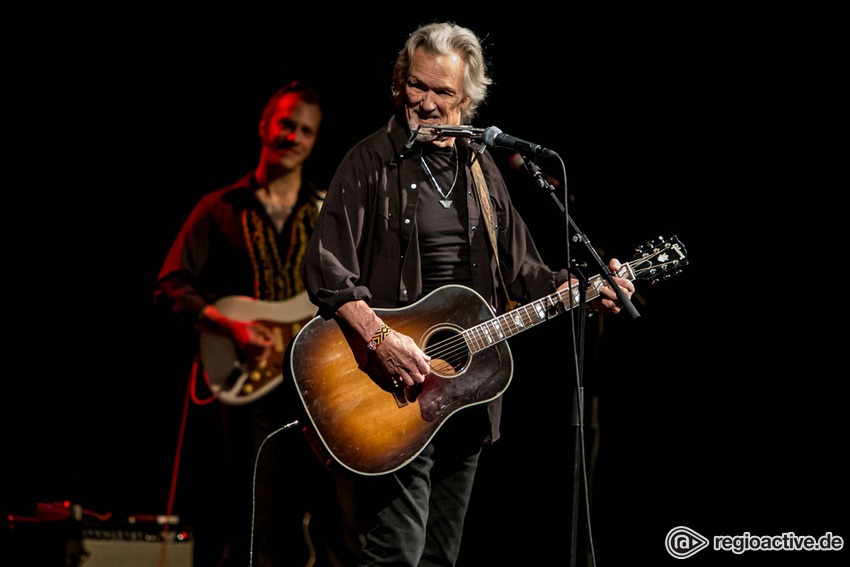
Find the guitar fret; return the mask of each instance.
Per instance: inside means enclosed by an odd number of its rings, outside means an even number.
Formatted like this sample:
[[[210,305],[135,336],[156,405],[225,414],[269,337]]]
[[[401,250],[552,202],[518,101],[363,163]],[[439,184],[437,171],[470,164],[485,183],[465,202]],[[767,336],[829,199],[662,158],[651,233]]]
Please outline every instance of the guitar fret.
[[[466,338],[467,342],[470,346],[469,350],[475,352],[482,350],[485,346],[480,338],[480,333],[477,326],[463,332],[464,337]]]
[[[581,304],[582,291],[576,288],[568,288],[554,293],[528,304],[520,306],[512,311],[480,324],[462,333],[470,352],[474,353],[485,349],[514,335],[562,313],[569,311]],[[601,288],[606,285],[603,279],[598,275],[589,279],[588,286],[584,291],[586,301],[591,301],[601,295]],[[617,275],[631,279],[630,273],[626,272]]]
[[[498,318],[497,317],[494,321],[493,325],[500,339],[504,339],[505,335],[502,329],[502,327]]]
[[[514,317],[511,313],[501,316],[505,324],[505,328],[509,331],[509,336],[515,335],[518,331]]]
[[[516,324],[518,328],[520,328],[524,327],[523,321],[521,317],[517,314],[513,317],[514,324],[515,323]]]
[[[484,327],[483,328],[484,334],[489,344],[493,344],[493,339],[488,328],[488,324],[485,323]]]
[[[539,301],[534,303],[538,317],[541,321],[546,319],[546,315],[542,305]]]

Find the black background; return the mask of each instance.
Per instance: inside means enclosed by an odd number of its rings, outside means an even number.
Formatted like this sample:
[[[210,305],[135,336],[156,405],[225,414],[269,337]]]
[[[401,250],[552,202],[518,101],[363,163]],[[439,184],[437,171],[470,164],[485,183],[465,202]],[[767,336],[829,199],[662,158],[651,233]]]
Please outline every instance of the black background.
[[[504,9],[427,11],[425,5],[378,15],[320,7],[314,10],[223,8],[181,13],[149,6],[99,13],[10,14],[7,123],[6,254],[7,324],[3,507],[24,515],[38,502],[68,501],[121,518],[133,513],[165,513],[188,373],[187,361],[152,316],[152,287],[167,247],[200,195],[231,182],[256,165],[258,112],[270,94],[286,80],[303,78],[320,88],[325,109],[321,137],[309,166],[311,177],[325,184],[347,148],[385,123],[391,112],[389,91],[392,63],[408,32],[429,20],[453,20],[483,35],[494,84],[474,125],[490,126],[556,150],[564,161],[574,220],[606,258],[629,259],[635,246],[659,235],[678,235],[688,249],[691,264],[680,276],[656,286],[638,284],[638,319],[607,318],[589,340],[587,384],[599,408],[599,450],[593,477],[593,536],[600,565],[619,565],[626,558],[673,564],[663,545],[668,530],[683,524],[704,535],[850,534],[846,518],[843,323],[841,201],[846,178],[825,175],[834,158],[829,144],[840,132],[831,100],[837,37],[830,30],[836,15],[769,2],[741,2],[722,7],[684,5],[508,6]],[[514,555],[524,564],[566,564],[572,454],[569,394],[574,378],[562,355],[570,348],[568,326],[558,321],[519,337],[512,344],[518,370],[504,400],[503,439],[485,452],[461,561],[467,567]],[[189,522],[220,495],[213,406],[190,406],[174,511]],[[516,201],[551,265],[565,261],[563,222],[524,176],[507,168],[510,151],[495,149]],[[717,561],[750,565],[783,560],[828,565],[838,553],[702,552],[687,561],[696,565]],[[540,162],[548,174],[563,180],[560,162]]]

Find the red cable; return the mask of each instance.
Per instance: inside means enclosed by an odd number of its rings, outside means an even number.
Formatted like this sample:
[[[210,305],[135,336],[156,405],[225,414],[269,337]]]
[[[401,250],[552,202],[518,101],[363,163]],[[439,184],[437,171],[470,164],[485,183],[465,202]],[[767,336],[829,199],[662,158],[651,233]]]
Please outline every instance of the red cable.
[[[203,400],[198,398],[196,392],[196,380],[198,372],[198,362],[197,357],[193,363],[189,380],[187,382],[186,395],[185,395],[179,432],[173,467],[171,483],[166,514],[166,521],[163,527],[163,534],[160,558],[160,566],[164,566],[167,539],[165,536],[168,532],[174,504],[179,469],[180,459],[188,416],[189,400],[192,399],[196,405],[205,405],[217,399],[215,394]],[[203,371],[206,383],[209,384],[209,380],[205,371]]]

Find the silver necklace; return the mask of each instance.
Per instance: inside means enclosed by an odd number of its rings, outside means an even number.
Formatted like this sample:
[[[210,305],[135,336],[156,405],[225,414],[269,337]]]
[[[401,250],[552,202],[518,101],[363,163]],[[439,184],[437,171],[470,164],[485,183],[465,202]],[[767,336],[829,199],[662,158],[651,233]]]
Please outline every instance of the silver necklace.
[[[459,169],[459,158],[456,162],[456,170],[453,182],[447,193],[444,193],[424,159],[424,156],[419,155],[421,162],[424,168],[438,192],[443,198],[439,200],[444,209],[450,208],[452,204],[452,200],[448,199],[455,186],[458,177]]]

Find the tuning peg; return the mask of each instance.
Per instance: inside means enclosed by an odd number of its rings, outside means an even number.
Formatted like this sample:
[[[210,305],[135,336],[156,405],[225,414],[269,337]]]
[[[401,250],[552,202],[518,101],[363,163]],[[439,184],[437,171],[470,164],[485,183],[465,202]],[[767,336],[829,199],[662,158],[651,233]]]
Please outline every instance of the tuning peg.
[[[659,244],[663,244],[665,242],[664,241],[663,237],[659,237],[656,239],[652,239],[647,242],[647,246],[651,248],[657,248]]]

